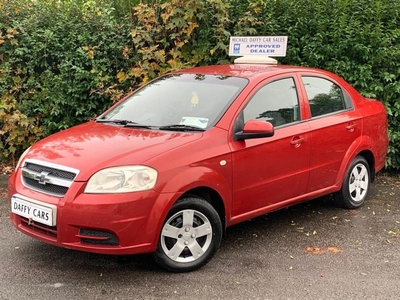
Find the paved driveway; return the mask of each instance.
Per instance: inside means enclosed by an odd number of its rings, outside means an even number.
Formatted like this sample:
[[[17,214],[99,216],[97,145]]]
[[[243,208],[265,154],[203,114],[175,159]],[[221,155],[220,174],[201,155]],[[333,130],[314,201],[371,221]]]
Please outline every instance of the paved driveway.
[[[172,274],[161,271],[148,255],[124,257],[107,256],[83,253],[59,248],[42,243],[17,232],[8,219],[9,205],[4,193],[6,177],[0,175],[0,299],[214,299],[400,299],[400,179],[380,175],[373,186],[367,204],[359,210],[345,210],[334,207],[330,196],[242,223],[229,229],[223,241],[221,249],[210,263],[198,271],[186,274]]]

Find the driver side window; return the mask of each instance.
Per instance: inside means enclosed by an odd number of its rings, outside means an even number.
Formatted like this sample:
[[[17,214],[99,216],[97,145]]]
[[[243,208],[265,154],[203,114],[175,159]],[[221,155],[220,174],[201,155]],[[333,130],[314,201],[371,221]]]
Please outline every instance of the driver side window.
[[[298,121],[300,121],[300,115],[298,98],[295,83],[293,78],[285,78],[268,83],[257,91],[243,110],[244,123],[251,119],[260,120],[264,120],[272,123],[276,127]]]

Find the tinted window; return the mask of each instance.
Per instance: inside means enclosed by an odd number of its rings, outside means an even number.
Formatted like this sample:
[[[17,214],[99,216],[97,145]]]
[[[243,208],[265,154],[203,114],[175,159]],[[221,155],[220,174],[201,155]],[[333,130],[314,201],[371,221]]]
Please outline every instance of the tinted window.
[[[315,117],[327,114],[332,113],[346,109],[345,103],[343,95],[342,90],[339,86],[332,82],[328,80],[323,78],[313,77],[302,77],[303,82],[307,95],[311,111],[312,118]]]
[[[193,74],[173,74],[164,76],[140,89],[106,114],[99,118],[109,120],[115,119],[124,120],[150,126],[162,126],[174,124],[196,126],[205,129],[209,128],[215,124],[244,87],[248,84],[248,80],[243,78],[213,75]]]
[[[278,126],[301,120],[300,119],[299,108],[296,87],[293,78],[286,78],[272,82],[264,86],[253,96],[244,110],[244,122],[253,119],[263,120],[271,122],[274,126]]]

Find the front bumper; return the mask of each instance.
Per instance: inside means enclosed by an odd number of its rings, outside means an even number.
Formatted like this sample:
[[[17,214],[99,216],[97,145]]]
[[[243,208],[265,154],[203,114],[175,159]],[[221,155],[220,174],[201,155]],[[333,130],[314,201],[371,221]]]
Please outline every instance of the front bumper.
[[[161,226],[166,214],[166,208],[173,199],[174,194],[166,193],[158,193],[152,190],[134,193],[120,194],[83,194],[86,182],[74,182],[64,197],[57,197],[48,195],[26,188],[18,177],[18,170],[9,177],[9,199],[16,194],[45,203],[55,205],[57,209],[55,226],[48,226],[15,214],[11,213],[10,218],[18,230],[36,239],[61,247],[95,253],[121,255],[154,252],[156,247]]]

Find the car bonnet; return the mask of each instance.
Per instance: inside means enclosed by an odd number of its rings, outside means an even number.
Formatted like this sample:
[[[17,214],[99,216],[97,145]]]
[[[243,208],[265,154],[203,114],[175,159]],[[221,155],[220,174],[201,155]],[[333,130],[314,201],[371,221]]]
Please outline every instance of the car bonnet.
[[[145,161],[160,154],[200,138],[203,134],[200,132],[178,132],[162,131],[145,129],[129,128],[107,124],[100,124],[93,122],[89,122],[52,135],[34,144],[24,159],[33,159],[79,170],[79,174],[75,180],[80,181],[86,181],[97,171],[104,168],[114,166],[145,164]]]

